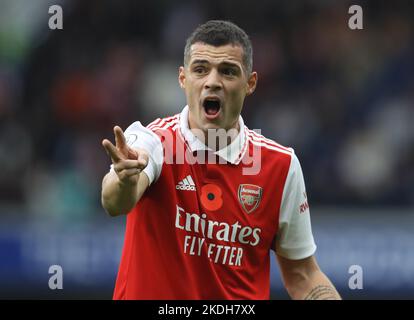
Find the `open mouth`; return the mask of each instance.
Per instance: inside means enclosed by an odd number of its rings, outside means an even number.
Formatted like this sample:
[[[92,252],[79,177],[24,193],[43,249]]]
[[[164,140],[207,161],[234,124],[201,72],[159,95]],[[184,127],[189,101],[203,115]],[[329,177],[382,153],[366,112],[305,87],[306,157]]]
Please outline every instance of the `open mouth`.
[[[218,116],[221,106],[221,101],[215,98],[206,98],[203,102],[203,107],[208,118],[214,118],[217,116]]]

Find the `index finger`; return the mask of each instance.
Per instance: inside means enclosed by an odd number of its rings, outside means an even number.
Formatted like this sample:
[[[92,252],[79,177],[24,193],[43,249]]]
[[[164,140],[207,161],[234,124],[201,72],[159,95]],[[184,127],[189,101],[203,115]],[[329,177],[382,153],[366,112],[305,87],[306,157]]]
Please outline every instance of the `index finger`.
[[[117,162],[121,160],[122,159],[120,154],[118,150],[109,140],[105,139],[102,142],[102,144],[105,149],[107,153],[111,158],[113,162]]]
[[[115,138],[116,147],[121,150],[126,146],[126,140],[123,131],[119,126],[115,126],[114,128],[114,132]]]

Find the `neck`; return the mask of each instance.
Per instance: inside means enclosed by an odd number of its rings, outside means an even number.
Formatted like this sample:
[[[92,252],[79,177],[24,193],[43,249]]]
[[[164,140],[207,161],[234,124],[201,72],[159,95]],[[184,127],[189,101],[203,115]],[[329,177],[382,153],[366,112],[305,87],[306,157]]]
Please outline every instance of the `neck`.
[[[203,129],[197,126],[189,113],[188,124],[190,129],[195,136],[202,142],[212,150],[217,151],[231,144],[235,140],[238,135],[240,131],[240,125],[238,120],[228,129],[221,128],[207,129]]]

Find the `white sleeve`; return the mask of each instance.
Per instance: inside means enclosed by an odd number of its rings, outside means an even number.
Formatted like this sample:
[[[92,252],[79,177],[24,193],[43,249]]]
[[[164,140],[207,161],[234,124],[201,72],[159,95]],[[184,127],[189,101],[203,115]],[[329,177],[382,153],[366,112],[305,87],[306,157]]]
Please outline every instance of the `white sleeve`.
[[[160,138],[154,132],[149,129],[144,127],[139,121],[136,121],[127,128],[124,133],[126,140],[128,146],[135,149],[143,149],[147,151],[149,155],[149,161],[147,167],[142,171],[148,176],[150,184],[151,184],[158,179],[161,173],[164,158],[163,151],[163,147]]]
[[[292,158],[282,197],[279,220],[279,229],[276,238],[276,253],[288,259],[297,260],[306,258],[314,254],[316,247],[312,233],[311,227],[310,214],[307,198],[304,180],[301,167],[298,159],[292,150]]]

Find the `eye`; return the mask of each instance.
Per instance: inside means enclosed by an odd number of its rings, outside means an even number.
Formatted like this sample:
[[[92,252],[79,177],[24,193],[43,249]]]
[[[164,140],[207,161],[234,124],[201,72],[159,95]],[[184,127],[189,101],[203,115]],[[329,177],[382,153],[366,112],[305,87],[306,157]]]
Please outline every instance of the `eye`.
[[[223,74],[231,76],[235,76],[237,75],[237,71],[233,68],[223,68],[222,71]]]
[[[205,67],[199,66],[197,68],[196,66],[193,70],[193,72],[198,73],[196,74],[201,74],[205,73],[206,70]]]

